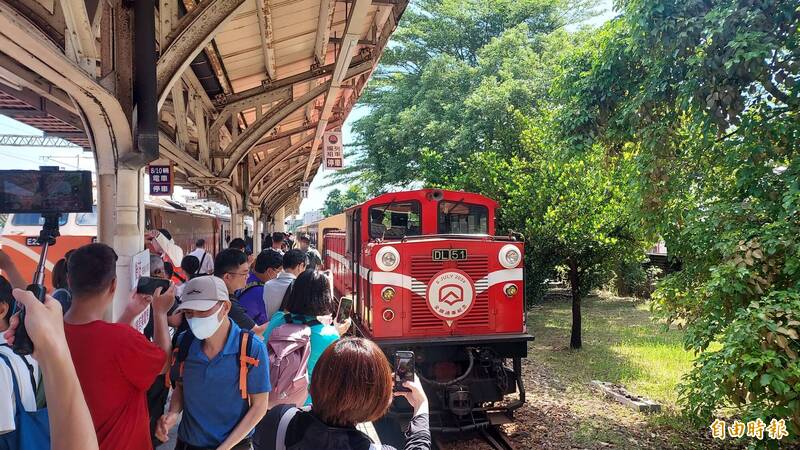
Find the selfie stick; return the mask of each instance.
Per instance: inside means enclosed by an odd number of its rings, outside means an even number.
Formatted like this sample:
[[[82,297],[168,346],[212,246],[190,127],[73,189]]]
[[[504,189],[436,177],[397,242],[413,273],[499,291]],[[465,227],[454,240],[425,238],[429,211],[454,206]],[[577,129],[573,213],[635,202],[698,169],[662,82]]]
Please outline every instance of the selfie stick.
[[[56,244],[56,238],[60,235],[59,230],[59,223],[60,214],[57,213],[43,214],[44,224],[37,240],[38,244],[42,247],[38,264],[32,282],[26,289],[33,293],[39,301],[44,302],[45,298],[46,290],[44,286],[45,266],[48,250],[50,246]],[[15,334],[13,350],[16,354],[23,355],[28,355],[33,353],[34,347],[25,327],[25,309],[21,307],[20,303],[16,301],[16,310],[19,311],[19,324]]]

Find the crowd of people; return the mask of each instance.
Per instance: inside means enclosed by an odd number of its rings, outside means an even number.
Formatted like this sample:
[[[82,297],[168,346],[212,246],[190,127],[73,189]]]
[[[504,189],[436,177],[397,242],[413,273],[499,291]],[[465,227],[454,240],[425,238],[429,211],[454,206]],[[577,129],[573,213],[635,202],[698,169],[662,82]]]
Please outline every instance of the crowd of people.
[[[213,255],[202,238],[185,256],[166,230],[152,230],[144,238],[150,253],[150,278],[166,280],[151,293],[133,288],[126,307],[113,324],[105,319],[118,289],[127,289],[116,282],[117,256],[112,247],[96,242],[73,250],[53,267],[53,293],[40,303],[29,290],[10,258],[0,250],[0,332],[0,449],[148,450],[163,445],[177,426],[176,450],[233,449],[358,449],[379,448],[355,426],[384,416],[396,396],[404,396],[414,411],[407,432],[406,449],[430,449],[427,400],[418,378],[397,390],[389,361],[375,343],[348,335],[352,322],[336,317],[337,305],[330,275],[308,237],[276,233],[264,237],[264,250],[253,256],[251,238],[229,240],[228,247]],[[24,325],[34,345],[34,354],[23,357],[11,351],[20,320],[14,312],[16,302],[25,307]]]

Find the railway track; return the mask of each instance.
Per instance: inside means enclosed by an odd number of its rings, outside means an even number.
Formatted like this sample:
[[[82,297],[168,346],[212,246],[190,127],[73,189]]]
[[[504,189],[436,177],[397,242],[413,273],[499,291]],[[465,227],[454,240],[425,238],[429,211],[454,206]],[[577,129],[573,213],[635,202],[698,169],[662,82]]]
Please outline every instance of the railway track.
[[[475,437],[479,438],[485,442],[494,450],[514,450],[514,447],[508,437],[496,426],[492,426],[483,428],[475,433]],[[437,434],[432,434],[432,450],[443,450],[447,449],[458,448],[457,442],[473,436],[462,436],[457,440],[444,440],[442,436]]]
[[[480,437],[486,441],[493,449],[500,450],[514,450],[514,447],[508,437],[496,426],[489,426],[491,427],[482,428],[479,432]]]

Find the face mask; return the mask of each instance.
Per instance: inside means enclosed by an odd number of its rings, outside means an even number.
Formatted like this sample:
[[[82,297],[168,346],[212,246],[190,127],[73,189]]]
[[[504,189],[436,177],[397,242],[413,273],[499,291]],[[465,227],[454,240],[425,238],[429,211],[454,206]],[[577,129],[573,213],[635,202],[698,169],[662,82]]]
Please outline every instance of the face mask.
[[[196,338],[202,340],[206,339],[214,334],[222,324],[222,320],[218,316],[218,309],[217,312],[207,317],[196,317],[188,318],[188,324],[192,332]]]

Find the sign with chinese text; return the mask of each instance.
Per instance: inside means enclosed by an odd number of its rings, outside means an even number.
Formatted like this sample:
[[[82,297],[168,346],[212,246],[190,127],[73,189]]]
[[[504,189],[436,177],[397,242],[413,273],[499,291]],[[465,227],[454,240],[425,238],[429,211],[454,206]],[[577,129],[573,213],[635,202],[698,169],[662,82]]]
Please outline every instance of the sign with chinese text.
[[[150,189],[150,195],[167,196],[171,195],[173,191],[173,168],[171,164],[169,165],[148,165],[148,173]]]
[[[475,290],[472,281],[465,272],[455,269],[441,271],[432,278],[428,287],[427,294],[428,306],[433,314],[446,322],[450,326],[457,319],[467,314],[473,305],[475,297]]]
[[[150,276],[150,254],[149,250],[145,250],[133,256],[131,260],[131,289],[135,289],[141,276]],[[142,333],[149,322],[150,314],[150,305],[133,321],[133,327]]]
[[[131,263],[131,289],[135,289],[141,276],[150,276],[150,254],[149,250],[144,250],[132,256]]]
[[[343,168],[343,156],[342,133],[339,131],[332,131],[323,134],[323,161],[325,169],[330,170],[339,170]]]
[[[309,184],[308,182],[304,182],[301,186],[300,193],[301,193],[301,197],[302,199],[306,199],[308,198],[309,188]]]

